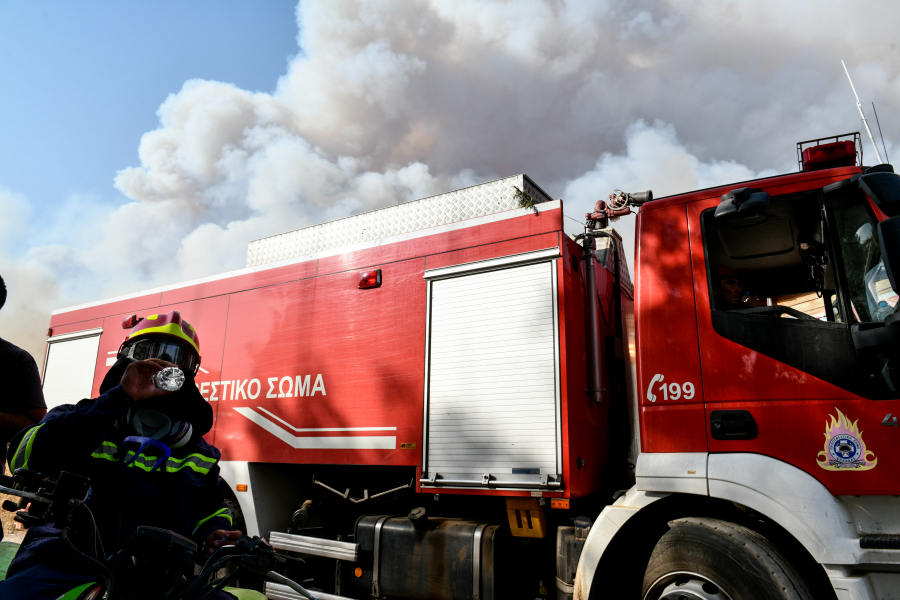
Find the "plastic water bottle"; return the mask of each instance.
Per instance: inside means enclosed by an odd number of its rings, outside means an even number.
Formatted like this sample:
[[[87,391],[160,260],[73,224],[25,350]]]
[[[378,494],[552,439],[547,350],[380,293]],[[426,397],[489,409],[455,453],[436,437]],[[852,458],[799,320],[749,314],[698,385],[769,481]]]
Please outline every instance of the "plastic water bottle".
[[[185,380],[185,376],[181,369],[177,367],[166,367],[152,376],[152,380],[155,386],[159,389],[171,392],[179,390],[182,386]]]
[[[874,311],[872,316],[874,321],[884,321],[885,318],[894,312],[894,307],[888,305],[886,301],[879,301],[879,307]]]

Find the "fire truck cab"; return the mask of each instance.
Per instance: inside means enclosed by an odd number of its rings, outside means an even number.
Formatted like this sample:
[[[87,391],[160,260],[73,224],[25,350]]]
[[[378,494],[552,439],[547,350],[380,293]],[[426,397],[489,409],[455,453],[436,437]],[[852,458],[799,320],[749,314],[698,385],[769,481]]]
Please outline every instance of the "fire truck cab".
[[[199,332],[203,361],[195,383],[217,414],[211,441],[224,453],[220,468],[239,527],[307,560],[311,588],[321,598],[639,598],[643,600],[900,599],[900,391],[900,316],[895,273],[900,266],[900,178],[888,164],[863,168],[858,134],[798,144],[800,172],[662,198],[617,192],[587,215],[584,233],[574,237],[563,231],[563,201],[552,199],[524,174],[252,242],[246,269],[55,311],[42,375],[49,405],[94,397],[132,316],[179,310]],[[637,207],[635,276],[633,284],[621,240],[608,221]],[[289,589],[269,582],[268,598],[300,598]]]
[[[893,215],[899,214],[900,179],[887,164],[864,169],[852,166],[834,166],[670,197],[642,205],[638,213],[634,353],[638,384],[635,394],[640,416],[636,485],[603,511],[589,534],[576,579],[575,597],[594,597],[598,587],[606,589],[609,574],[644,583],[641,597],[900,598],[900,578],[896,564],[900,527],[900,482],[881,468],[897,460],[897,340],[891,331],[898,299],[891,273]],[[786,592],[773,596],[762,588],[733,592],[735,566],[756,569]],[[854,144],[840,141],[824,145],[822,155],[840,145],[855,159]],[[745,554],[734,561],[720,560],[723,553]]]

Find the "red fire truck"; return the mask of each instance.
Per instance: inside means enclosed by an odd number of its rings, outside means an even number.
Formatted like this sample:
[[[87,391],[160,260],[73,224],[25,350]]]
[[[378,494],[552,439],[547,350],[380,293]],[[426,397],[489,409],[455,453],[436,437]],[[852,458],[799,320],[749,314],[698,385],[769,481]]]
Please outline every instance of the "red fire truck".
[[[178,310],[199,332],[203,365],[196,383],[217,414],[210,440],[224,452],[221,467],[244,531],[266,536],[275,547],[307,559],[307,584],[322,598],[499,598],[880,599],[900,599],[900,377],[896,266],[900,261],[900,178],[888,164],[863,168],[858,134],[798,144],[800,172],[665,197],[617,192],[587,216],[584,234],[565,234],[563,209],[524,174],[251,242],[246,269],[54,311],[42,375],[50,405],[94,396],[124,337],[123,320]],[[608,222],[636,207],[636,274],[633,284],[620,238]],[[267,584],[268,598],[300,598],[288,588]]]

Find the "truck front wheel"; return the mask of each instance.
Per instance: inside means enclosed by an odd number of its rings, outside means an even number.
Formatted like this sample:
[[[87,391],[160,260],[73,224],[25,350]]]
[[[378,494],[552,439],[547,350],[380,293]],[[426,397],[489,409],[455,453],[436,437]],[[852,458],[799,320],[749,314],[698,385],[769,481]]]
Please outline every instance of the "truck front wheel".
[[[710,518],[682,518],[669,523],[669,531],[659,540],[652,553],[643,581],[642,600],[813,600],[808,587],[801,576],[784,557],[765,537],[740,525]]]

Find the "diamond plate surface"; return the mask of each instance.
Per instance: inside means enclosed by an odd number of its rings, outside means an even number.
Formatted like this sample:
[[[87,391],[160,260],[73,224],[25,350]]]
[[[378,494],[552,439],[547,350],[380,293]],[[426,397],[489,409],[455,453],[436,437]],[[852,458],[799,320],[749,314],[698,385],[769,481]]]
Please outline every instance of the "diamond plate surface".
[[[367,242],[518,208],[518,202],[514,197],[516,187],[530,193],[537,203],[553,200],[524,174],[514,176],[325,223],[249,242],[246,267],[251,267],[317,253],[343,246]]]

